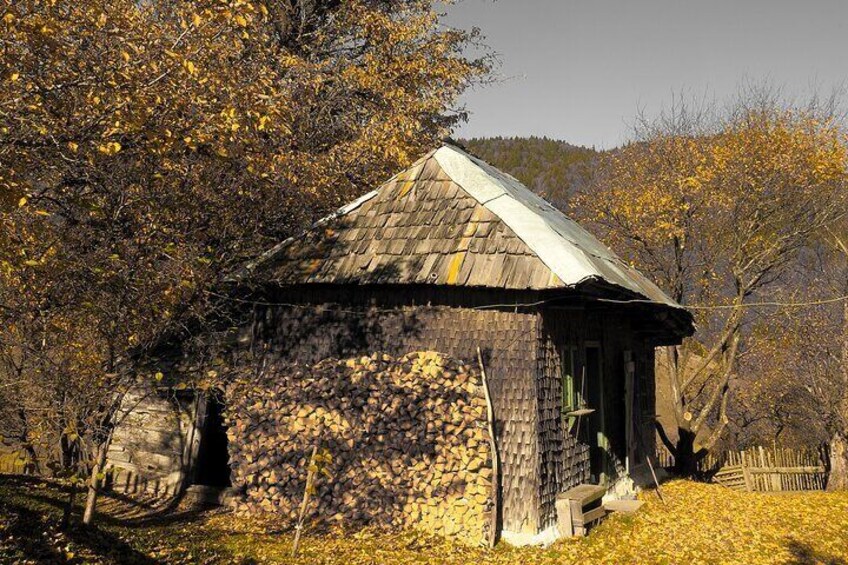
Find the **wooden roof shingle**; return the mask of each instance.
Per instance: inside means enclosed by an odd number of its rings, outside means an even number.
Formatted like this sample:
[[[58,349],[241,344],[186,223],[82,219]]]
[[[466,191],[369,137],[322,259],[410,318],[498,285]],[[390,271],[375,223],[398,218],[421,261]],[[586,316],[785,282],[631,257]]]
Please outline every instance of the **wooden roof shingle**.
[[[592,280],[629,290],[650,301],[667,306],[681,308],[650,281],[620,259],[585,230],[512,177],[448,144],[430,153],[382,185],[319,222],[302,236],[284,241],[247,266],[245,272],[263,273],[261,279],[283,285],[317,283],[352,284],[425,284],[537,290],[573,287]]]

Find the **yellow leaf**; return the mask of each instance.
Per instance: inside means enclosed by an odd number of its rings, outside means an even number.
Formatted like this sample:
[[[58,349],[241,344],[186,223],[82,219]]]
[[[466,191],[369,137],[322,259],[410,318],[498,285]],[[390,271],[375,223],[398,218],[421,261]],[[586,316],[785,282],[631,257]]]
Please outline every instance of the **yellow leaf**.
[[[125,51],[123,51],[122,50],[121,55],[125,62],[129,62],[131,57],[130,58],[130,54]]]
[[[19,78],[19,73],[15,72],[11,74],[9,78],[11,82],[16,82]]]
[[[195,13],[192,17],[192,21],[195,26],[199,26],[202,22],[201,16],[200,15]]]
[[[8,13],[4,15],[3,20],[5,23],[10,24],[15,20],[15,16],[10,13]]]
[[[113,155],[121,151],[122,147],[120,143],[116,142],[107,142],[109,143],[102,144],[98,146],[98,150],[103,153],[109,155]]]
[[[22,197],[18,202],[18,206],[21,207],[25,206],[27,204],[28,200],[26,197]]]
[[[74,142],[69,142],[68,145],[69,149],[74,152],[76,152],[78,149],[78,144]]]
[[[244,16],[239,14],[234,18],[237,25],[243,27],[247,26],[247,21]]]
[[[185,67],[188,71],[191,74],[195,74],[196,70],[196,68],[192,61],[186,61],[185,63]]]

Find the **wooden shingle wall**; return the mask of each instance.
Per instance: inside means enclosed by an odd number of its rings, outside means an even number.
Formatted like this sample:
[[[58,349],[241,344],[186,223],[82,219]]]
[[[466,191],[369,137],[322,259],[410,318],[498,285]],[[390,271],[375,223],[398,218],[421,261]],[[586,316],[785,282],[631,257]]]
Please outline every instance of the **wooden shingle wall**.
[[[587,319],[582,310],[557,310],[545,309],[540,316],[539,346],[539,396],[545,400],[540,407],[540,421],[545,423],[540,428],[539,438],[540,446],[540,512],[542,529],[556,522],[555,500],[558,493],[589,480],[589,448],[566,432],[562,420],[562,401],[563,349],[573,346],[580,346],[585,340],[597,340],[600,336],[598,328]]]
[[[537,392],[535,378],[537,370],[537,313],[505,309],[481,309],[444,305],[426,305],[427,299],[417,298],[413,289],[406,289],[402,299],[425,304],[421,306],[386,306],[396,298],[390,292],[349,289],[342,293],[307,288],[278,295],[278,302],[291,305],[258,308],[252,334],[244,338],[253,342],[254,351],[264,350],[282,358],[311,364],[328,357],[344,357],[368,354],[378,351],[399,355],[418,350],[435,350],[476,365],[476,347],[481,347],[489,376],[496,417],[496,433],[500,450],[503,517],[503,528],[509,531],[536,533],[539,525],[538,430]],[[490,304],[507,298],[492,295],[485,298]],[[329,302],[329,295],[335,295],[338,302]]]

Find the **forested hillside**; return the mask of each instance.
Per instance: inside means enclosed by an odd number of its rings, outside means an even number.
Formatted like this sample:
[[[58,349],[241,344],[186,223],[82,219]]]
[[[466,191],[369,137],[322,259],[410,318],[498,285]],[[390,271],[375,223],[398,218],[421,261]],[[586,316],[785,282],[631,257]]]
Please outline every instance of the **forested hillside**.
[[[573,192],[583,184],[591,171],[591,167],[600,153],[594,149],[572,145],[566,142],[542,137],[494,137],[490,138],[474,138],[460,141],[464,146],[475,155],[517,178],[527,186],[559,207],[564,208]]]

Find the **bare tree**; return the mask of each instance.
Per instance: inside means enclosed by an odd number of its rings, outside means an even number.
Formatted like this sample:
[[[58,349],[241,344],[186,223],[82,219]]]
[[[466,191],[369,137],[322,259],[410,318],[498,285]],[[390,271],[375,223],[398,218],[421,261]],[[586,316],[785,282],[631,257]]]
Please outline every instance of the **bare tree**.
[[[719,439],[727,426],[732,379],[743,344],[750,303],[767,299],[767,293],[802,249],[821,229],[845,212],[846,153],[839,124],[814,107],[796,108],[782,106],[775,97],[753,96],[741,98],[725,113],[677,108],[653,122],[644,122],[637,140],[605,158],[591,188],[578,198],[576,211],[595,226],[608,243],[664,287],[676,301],[693,308],[698,326],[697,336],[678,347],[667,348],[660,357],[669,396],[675,437],[660,433],[682,474],[693,474],[698,462]]]

